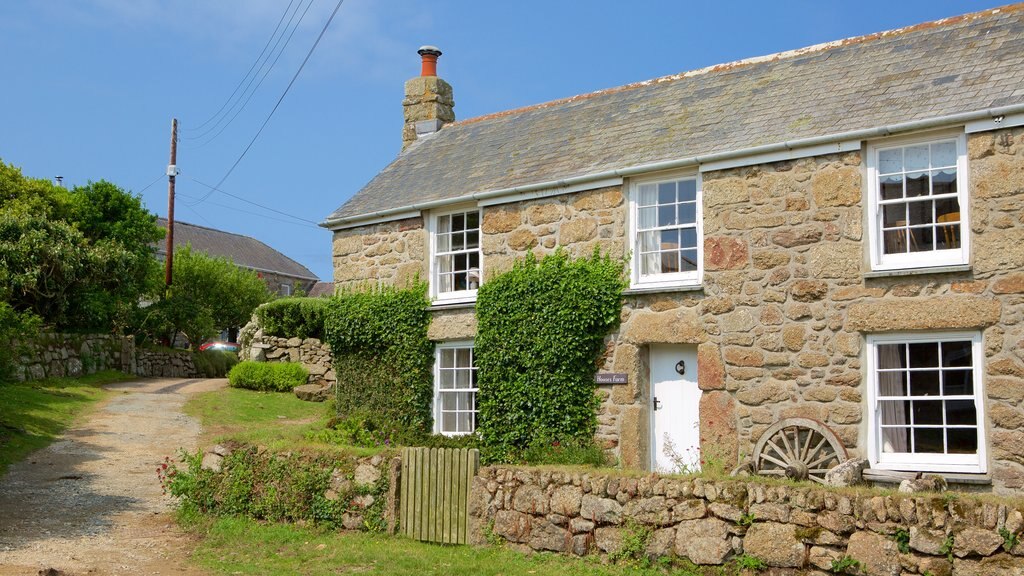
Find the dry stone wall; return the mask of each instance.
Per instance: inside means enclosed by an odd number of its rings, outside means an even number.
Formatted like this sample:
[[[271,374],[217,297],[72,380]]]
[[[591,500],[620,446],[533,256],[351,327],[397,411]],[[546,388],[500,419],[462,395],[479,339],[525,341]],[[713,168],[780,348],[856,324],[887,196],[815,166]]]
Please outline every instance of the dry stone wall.
[[[191,353],[187,351],[160,351],[137,348],[132,337],[122,337],[106,334],[74,334],[44,333],[31,340],[19,344],[22,350],[14,368],[14,377],[20,381],[62,377],[76,377],[110,369],[144,377],[167,377],[190,378],[203,377],[194,364]]]
[[[470,539],[478,545],[486,542],[488,532],[520,548],[578,554],[619,552],[628,534],[647,528],[646,554],[650,557],[681,557],[699,565],[720,565],[741,554],[751,555],[788,574],[831,574],[832,562],[847,557],[859,562],[863,573],[872,576],[975,574],[1024,574],[1024,544],[1002,535],[1019,535],[1024,528],[1024,516],[1019,508],[998,503],[936,495],[878,495],[838,492],[816,487],[649,476],[638,477],[597,472],[573,472],[507,467],[481,468],[470,490]]]
[[[19,381],[33,380],[58,377],[77,377],[108,369],[127,371],[130,366],[130,356],[126,357],[122,354],[126,347],[133,348],[132,343],[124,343],[121,338],[110,335],[89,335],[44,333],[29,341],[18,342],[15,347],[22,349],[16,361],[14,376]]]
[[[692,345],[697,351],[702,449],[727,463],[749,456],[757,439],[771,424],[788,417],[813,418],[829,426],[853,456],[866,456],[867,418],[866,406],[865,335],[898,331],[977,330],[983,337],[989,473],[995,491],[1024,489],[1024,254],[1024,127],[967,135],[971,234],[969,269],[882,276],[870,273],[865,217],[865,165],[861,151],[702,173],[704,283],[692,290],[626,294],[621,330],[610,337],[601,370],[628,374],[628,384],[597,387],[602,400],[597,438],[625,467],[647,468],[651,459],[649,357],[651,344]],[[484,280],[506,269],[529,249],[541,254],[565,245],[573,254],[589,254],[596,246],[615,257],[630,253],[626,230],[628,206],[621,186],[482,208]],[[427,235],[420,218],[339,231],[334,235],[335,274],[340,286],[372,281],[401,283],[414,276],[427,277]],[[437,341],[472,338],[475,332],[472,308],[437,311],[429,335]]]
[[[255,329],[252,338],[246,341],[239,353],[240,359],[265,362],[288,362],[301,363],[309,373],[307,384],[321,384],[332,385],[337,381],[333,367],[333,361],[328,345],[316,338],[282,338],[264,335],[257,325],[251,324],[242,331]]]

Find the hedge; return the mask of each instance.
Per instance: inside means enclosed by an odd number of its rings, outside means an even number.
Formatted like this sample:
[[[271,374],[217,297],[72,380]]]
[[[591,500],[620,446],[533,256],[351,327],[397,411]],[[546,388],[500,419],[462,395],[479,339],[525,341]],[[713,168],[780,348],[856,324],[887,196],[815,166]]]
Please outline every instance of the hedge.
[[[264,304],[257,308],[255,314],[265,335],[284,338],[290,338],[294,337],[323,339],[324,333],[324,317],[331,300],[327,298],[294,297],[296,298],[283,298]]]
[[[262,391],[290,392],[297,386],[307,384],[308,373],[302,364],[282,362],[267,363],[261,362],[247,361],[237,364],[228,375],[230,387],[243,388]]]
[[[595,433],[598,402],[595,392],[594,375],[605,347],[604,340],[620,323],[622,292],[626,286],[624,261],[601,256],[596,252],[589,258],[572,259],[560,249],[539,261],[531,254],[515,263],[512,270],[496,277],[481,286],[477,299],[478,334],[475,343],[475,354],[478,370],[479,429],[485,461],[515,461],[538,439],[557,445],[589,446]]]
[[[336,395],[338,416],[343,419],[356,416],[368,419],[368,423],[394,441],[406,442],[429,434],[432,428],[432,413],[433,387],[432,374],[434,347],[426,335],[430,320],[426,283],[418,282],[409,288],[377,287],[365,291],[343,293],[330,300],[325,322],[325,340],[330,346],[337,380]]]
[[[198,371],[208,378],[221,378],[226,376],[239,361],[237,355],[233,352],[217,350],[208,350],[204,351],[197,351],[192,353],[193,362]]]

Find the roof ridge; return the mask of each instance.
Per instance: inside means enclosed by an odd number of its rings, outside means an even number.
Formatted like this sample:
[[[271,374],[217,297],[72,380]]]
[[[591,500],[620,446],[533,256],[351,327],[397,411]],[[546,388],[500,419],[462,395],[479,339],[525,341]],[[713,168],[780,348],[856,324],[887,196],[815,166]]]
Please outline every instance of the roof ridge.
[[[708,66],[701,68],[581,94],[540,103],[483,115],[453,122],[453,126],[465,125],[570,103],[576,101],[632,90],[655,84],[675,81],[696,76],[730,70],[747,66],[797,57],[838,47],[861,43],[956,23],[968,21],[1005,12],[1024,11],[1024,1],[988,9],[873,33],[820,43],[809,46]]]
[[[263,241],[255,237],[243,234],[223,230],[207,226],[199,225],[176,219],[175,224],[179,224],[223,234],[239,237],[255,242],[272,251],[289,261],[310,273],[315,275],[315,273],[303,264]],[[166,224],[168,218],[157,216],[158,226],[161,221]],[[310,278],[320,278],[317,276],[312,276]]]
[[[175,224],[178,225],[180,224],[202,229],[208,230],[219,233],[242,237],[262,243],[261,241],[254,237],[240,233],[233,232],[215,228],[209,226],[205,226],[192,223],[177,219],[175,219]],[[167,218],[158,216],[157,221],[167,223]]]

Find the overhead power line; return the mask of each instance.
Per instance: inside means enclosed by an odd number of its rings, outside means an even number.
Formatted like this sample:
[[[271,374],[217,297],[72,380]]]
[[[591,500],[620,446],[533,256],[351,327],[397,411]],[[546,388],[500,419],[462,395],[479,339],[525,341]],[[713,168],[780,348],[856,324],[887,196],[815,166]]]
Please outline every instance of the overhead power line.
[[[245,97],[244,101],[240,100],[231,106],[226,114],[212,126],[199,135],[185,138],[187,140],[198,140],[203,138],[211,132],[218,130],[210,137],[195,147],[200,147],[210,143],[222,134],[244,110],[283,54],[302,21],[311,7],[314,0],[310,0],[302,14],[293,26],[292,21],[302,5],[302,0],[300,0],[286,28],[292,27],[284,43],[278,51],[277,46],[284,37],[284,32],[270,53],[276,52],[276,56],[264,72],[266,61],[249,81],[240,98]],[[261,71],[262,75],[256,85],[251,85]],[[221,126],[222,121],[227,118],[227,122]],[[234,109],[234,113],[228,118],[227,114],[231,114]],[[240,101],[241,105],[235,110]]]
[[[225,208],[238,213],[246,214],[278,222],[301,227],[319,229],[319,226],[308,224],[304,221],[287,220],[282,218],[278,218],[253,211],[242,209],[236,206],[211,201],[207,200],[204,204]],[[182,196],[196,201],[199,197],[179,192],[177,196]],[[190,204],[184,204],[190,211],[198,213]]]
[[[240,196],[231,193],[219,188],[218,186],[212,186],[190,177],[190,180],[210,189],[210,190],[199,202],[193,203],[189,206],[196,206],[207,198],[214,191],[220,192],[228,196],[251,205],[303,222],[314,225],[318,224],[314,221],[290,214],[277,209],[260,204]]]
[[[292,87],[319,44],[337,13],[345,0],[338,0],[336,6],[310,49],[289,83],[260,127],[249,143],[225,174],[216,185],[211,187],[211,191],[206,194],[197,204],[207,199],[215,190],[224,192],[218,189],[231,174],[248,152],[259,137]],[[294,217],[286,213],[286,216]],[[303,219],[308,222],[315,223],[311,221]],[[273,211],[281,213],[281,212],[271,209]]]
[[[260,62],[275,37],[283,22],[295,1],[291,0],[282,14],[273,32],[257,58],[246,73],[240,80],[229,97],[215,114],[205,121],[194,128],[183,128],[183,131],[197,131],[201,129],[220,115],[220,114],[234,98],[246,80]]]
[[[152,186],[162,179],[166,177],[166,173],[162,173],[140,190],[135,193],[140,195]]]

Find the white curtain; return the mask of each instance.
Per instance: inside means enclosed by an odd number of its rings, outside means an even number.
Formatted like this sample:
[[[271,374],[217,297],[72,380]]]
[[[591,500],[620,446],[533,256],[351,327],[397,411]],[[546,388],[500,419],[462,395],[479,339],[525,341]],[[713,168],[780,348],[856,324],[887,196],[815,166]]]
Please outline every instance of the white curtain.
[[[882,451],[888,453],[896,452],[901,453],[909,452],[908,431],[906,427],[882,428]],[[878,395],[883,399],[888,396],[903,396],[907,394],[902,385],[902,378],[905,372],[899,371],[878,372]],[[881,423],[888,425],[903,426],[907,425],[905,409],[906,401],[881,401]],[[880,346],[878,352],[878,362],[880,366],[895,367],[903,365],[899,346]]]

